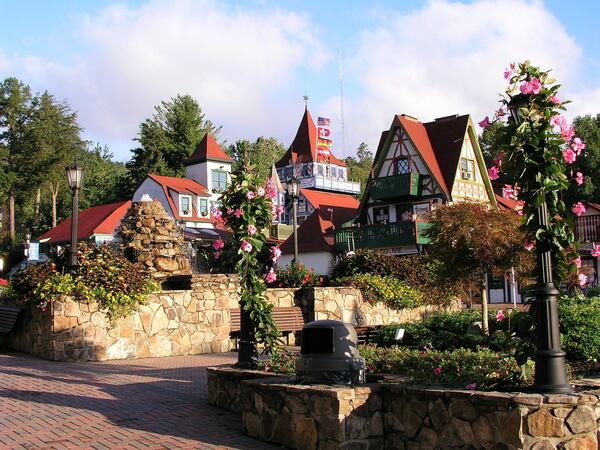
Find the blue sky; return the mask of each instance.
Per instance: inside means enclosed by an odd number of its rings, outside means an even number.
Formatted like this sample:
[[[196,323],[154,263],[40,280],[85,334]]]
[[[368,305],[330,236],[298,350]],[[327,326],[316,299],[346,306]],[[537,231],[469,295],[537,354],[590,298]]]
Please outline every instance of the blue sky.
[[[0,34],[0,77],[17,76],[38,91],[47,89],[61,99],[66,99],[78,113],[87,137],[109,146],[118,160],[127,160],[140,122],[151,115],[153,106],[179,92],[194,95],[210,119],[223,126],[222,141],[273,135],[289,146],[303,111],[302,94],[309,94],[312,114],[332,117],[334,131],[334,152],[340,156],[351,155],[362,140],[374,149],[381,131],[389,126],[394,113],[407,113],[425,120],[454,113],[471,113],[476,121],[492,111],[503,84],[502,71],[510,61],[528,58],[546,68],[554,68],[564,87],[564,97],[574,100],[569,114],[600,113],[600,31],[594,22],[600,17],[600,1],[526,1],[517,0],[457,2],[449,1],[255,1],[229,2],[204,0],[104,1],[0,1],[4,19]],[[345,148],[341,145],[338,52],[341,51],[344,88]]]

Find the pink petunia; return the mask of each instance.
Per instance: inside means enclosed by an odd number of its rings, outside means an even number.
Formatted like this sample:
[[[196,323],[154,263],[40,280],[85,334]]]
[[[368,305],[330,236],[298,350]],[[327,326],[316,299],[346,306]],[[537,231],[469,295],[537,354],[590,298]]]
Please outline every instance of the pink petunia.
[[[531,93],[534,94],[539,94],[540,91],[542,87],[542,85],[540,81],[537,77],[533,77],[531,81]]]
[[[266,274],[265,279],[268,284],[275,282],[277,280],[277,276],[272,267],[269,272]]]
[[[259,196],[261,197],[264,196],[266,192],[264,188],[263,187],[259,187],[257,190],[258,197]]]
[[[508,69],[507,68],[504,72],[504,76],[505,80],[509,80],[511,78],[513,71]]]
[[[578,217],[585,213],[586,209],[582,202],[577,202],[572,208],[572,212]]]
[[[477,388],[477,384],[475,383],[471,383],[467,385],[466,388],[470,390],[475,390]]]
[[[521,84],[520,88],[520,92],[523,94],[530,94],[531,92],[531,83],[529,82],[525,82]]]
[[[488,173],[490,180],[495,180],[499,178],[500,169],[498,167],[494,166],[492,166],[492,167],[488,169]]]
[[[239,219],[242,215],[242,212],[240,208],[238,208],[234,211],[233,215],[237,218]]]
[[[503,321],[505,318],[505,314],[503,310],[498,310],[496,314],[496,320],[499,322]]]
[[[251,224],[248,227],[248,234],[252,236],[252,235],[256,234],[257,230],[256,226],[255,226]]]
[[[553,95],[548,98],[548,100],[554,104],[558,105],[562,102],[561,101],[557,96]]]
[[[568,125],[564,127],[563,127],[560,134],[563,139],[568,142],[572,139],[575,133],[573,126],[569,125]]]
[[[227,210],[226,209],[228,215],[234,214],[233,213],[234,210],[233,209],[228,207]]]
[[[564,117],[558,114],[555,115],[553,115],[550,119],[550,123],[553,128],[557,128],[562,129],[564,123],[565,125],[566,121]]]
[[[572,262],[578,269],[582,267],[582,262],[581,257],[578,256],[578,257],[573,260]]]
[[[512,186],[507,184],[502,188],[502,194],[503,198],[510,199],[515,199],[514,190]]]
[[[575,180],[578,185],[582,185],[584,182],[584,175],[580,172],[576,172],[576,176]]]
[[[573,140],[571,147],[576,153],[578,155],[580,154],[582,150],[586,148],[586,144],[582,142],[580,138],[576,136]]]
[[[479,126],[484,129],[490,126],[490,121],[488,116],[486,116],[483,120],[478,123]]]
[[[578,276],[578,278],[579,286],[582,287],[586,285],[588,281],[588,277],[584,274],[580,273]]]
[[[213,253],[214,259],[218,260],[220,257],[221,256],[221,252],[217,252],[219,251]]]
[[[249,200],[251,200],[255,198],[256,196],[256,194],[252,191],[248,191],[246,194],[246,198]]]
[[[577,158],[577,154],[570,148],[566,148],[568,149],[563,150],[563,157],[565,162],[570,165],[574,163]]]
[[[216,223],[223,221],[222,212],[220,209],[215,209],[212,213],[212,215],[211,222]]]
[[[241,248],[244,252],[251,252],[253,248],[252,244],[251,244],[247,241],[244,240],[242,243]]]
[[[524,247],[527,251],[532,251],[535,246],[536,245],[532,242],[525,242]]]
[[[600,259],[600,244],[596,244],[591,251],[591,255]]]
[[[438,376],[442,373],[442,369],[439,367],[438,367],[434,369],[434,373],[437,377]]]
[[[273,262],[276,262],[281,255],[282,253],[279,247],[273,246],[270,250]]]
[[[218,251],[224,248],[225,244],[223,240],[219,239],[213,243],[213,248]]]

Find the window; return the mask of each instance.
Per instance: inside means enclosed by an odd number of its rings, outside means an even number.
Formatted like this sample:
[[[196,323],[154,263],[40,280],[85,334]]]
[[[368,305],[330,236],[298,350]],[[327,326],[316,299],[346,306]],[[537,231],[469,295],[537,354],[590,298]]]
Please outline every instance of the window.
[[[318,166],[317,172],[319,176],[323,176],[324,174],[324,168],[323,164],[318,164],[317,168]]]
[[[345,181],[346,179],[346,169],[343,168],[339,168],[338,171],[338,176],[340,179]]]
[[[312,163],[308,163],[303,165],[301,175],[303,177],[312,177],[313,171]]]
[[[331,169],[331,177],[333,178],[337,178],[338,174],[338,171],[336,167],[334,166],[332,166]]]
[[[475,179],[474,172],[474,161],[466,158],[461,158],[460,160],[460,164],[461,178],[464,180],[473,180]]]
[[[375,208],[373,209],[373,213],[374,223],[377,224],[385,224],[389,222],[389,208],[387,207],[378,207],[380,208]]]
[[[284,181],[288,180],[292,178],[292,167],[290,166],[286,166],[285,168]]]
[[[203,198],[199,198],[199,205],[198,209],[200,217],[204,217],[208,216],[208,200]]]
[[[406,174],[410,172],[410,166],[409,159],[407,158],[400,158],[396,160],[396,166],[395,164],[396,173],[397,175],[402,174]]]
[[[191,196],[187,195],[180,195],[179,198],[179,205],[180,215],[183,216],[192,216],[191,205],[192,200]]]
[[[219,170],[212,170],[211,175],[211,187],[213,192],[221,192],[225,190],[227,186],[227,172]]]
[[[302,197],[301,196],[298,200],[298,212],[301,213],[302,213],[307,211],[307,207],[306,200]]]

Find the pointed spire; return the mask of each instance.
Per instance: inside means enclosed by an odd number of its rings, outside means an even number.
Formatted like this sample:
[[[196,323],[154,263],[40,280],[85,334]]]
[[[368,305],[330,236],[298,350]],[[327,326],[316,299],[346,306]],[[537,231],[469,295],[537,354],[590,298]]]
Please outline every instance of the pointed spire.
[[[226,154],[210,133],[206,133],[204,137],[197,146],[192,155],[183,162],[186,166],[207,161],[207,160],[216,161],[221,161],[231,163],[234,161],[230,156]]]

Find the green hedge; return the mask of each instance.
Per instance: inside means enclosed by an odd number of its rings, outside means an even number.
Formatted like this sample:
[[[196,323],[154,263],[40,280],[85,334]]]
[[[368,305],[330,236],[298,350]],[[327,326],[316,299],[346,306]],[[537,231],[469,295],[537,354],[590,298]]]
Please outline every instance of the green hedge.
[[[394,277],[369,274],[360,274],[352,277],[339,280],[341,284],[353,286],[360,290],[365,301],[372,304],[381,302],[391,309],[397,310],[416,307],[424,303],[422,295],[420,291],[410,286],[406,283]]]
[[[569,297],[562,297],[559,302],[560,311],[559,315],[561,334],[561,340],[563,348],[566,352],[569,359],[576,359],[596,361],[600,360],[600,297],[585,297],[580,295]]]

